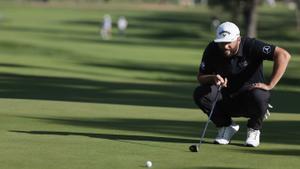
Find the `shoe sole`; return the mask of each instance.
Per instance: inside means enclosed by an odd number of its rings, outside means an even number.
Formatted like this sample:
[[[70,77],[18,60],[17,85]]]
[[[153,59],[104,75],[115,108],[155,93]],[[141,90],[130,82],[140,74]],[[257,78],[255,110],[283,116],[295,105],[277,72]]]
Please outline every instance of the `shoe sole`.
[[[227,144],[222,144],[216,141],[214,141],[213,144],[223,145],[227,145],[231,143],[231,141]]]
[[[255,146],[251,144],[245,144],[246,147],[259,147],[257,146],[259,145]]]

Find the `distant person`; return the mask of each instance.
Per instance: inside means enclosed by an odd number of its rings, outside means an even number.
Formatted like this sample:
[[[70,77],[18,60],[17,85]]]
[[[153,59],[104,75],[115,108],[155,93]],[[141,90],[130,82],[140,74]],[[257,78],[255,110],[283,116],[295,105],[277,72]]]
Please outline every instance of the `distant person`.
[[[104,15],[102,24],[100,32],[100,34],[102,38],[102,39],[107,40],[111,39],[112,29],[112,21],[110,15],[106,14],[107,15]]]
[[[121,16],[118,20],[117,24],[118,26],[119,33],[121,36],[125,35],[125,32],[127,28],[128,24],[128,22],[124,16]]]
[[[276,1],[274,0],[266,0],[266,2],[267,2],[269,6],[274,7],[276,6]]]
[[[257,147],[260,143],[260,136],[264,118],[267,112],[270,95],[270,91],[274,88],[281,78],[285,71],[291,56],[285,49],[264,42],[253,38],[245,37],[241,37],[239,28],[232,22],[226,22],[219,25],[216,31],[216,38],[208,44],[203,54],[202,61],[199,67],[199,71],[197,78],[201,85],[195,89],[194,96],[194,101],[204,113],[209,114],[211,110],[212,104],[216,97],[218,86],[221,86],[221,95],[217,99],[216,105],[211,116],[211,120],[219,130],[214,142],[217,144],[229,144],[232,137],[239,129],[239,126],[233,122],[232,117],[244,117],[248,118],[247,127],[247,137],[245,143],[246,146]],[[269,81],[265,83],[263,72],[263,60],[268,60],[273,61],[273,70]]]
[[[215,16],[214,15],[211,19],[211,28],[214,32],[216,29],[220,24],[221,23],[219,19]]]

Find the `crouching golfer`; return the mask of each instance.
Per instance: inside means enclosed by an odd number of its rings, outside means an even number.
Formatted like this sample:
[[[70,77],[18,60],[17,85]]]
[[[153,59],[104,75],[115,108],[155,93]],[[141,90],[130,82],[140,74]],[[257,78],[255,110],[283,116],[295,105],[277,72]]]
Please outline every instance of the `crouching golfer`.
[[[218,86],[222,86],[221,94],[216,103],[211,120],[215,124],[218,129],[218,134],[215,140],[215,144],[229,144],[230,140],[235,133],[239,130],[239,126],[232,121],[232,117],[245,117],[249,118],[247,125],[247,137],[245,145],[249,146],[256,147],[260,144],[260,134],[264,117],[267,111],[270,95],[270,91],[278,83],[285,71],[291,56],[287,51],[279,47],[268,44],[253,38],[245,37],[241,37],[239,28],[233,23],[229,22],[221,23],[217,28],[215,40],[208,44],[204,52],[197,77],[201,85],[194,90],[194,101],[204,113],[209,114],[218,90]],[[263,73],[263,60],[269,60],[273,61],[273,70],[269,82],[265,83]]]

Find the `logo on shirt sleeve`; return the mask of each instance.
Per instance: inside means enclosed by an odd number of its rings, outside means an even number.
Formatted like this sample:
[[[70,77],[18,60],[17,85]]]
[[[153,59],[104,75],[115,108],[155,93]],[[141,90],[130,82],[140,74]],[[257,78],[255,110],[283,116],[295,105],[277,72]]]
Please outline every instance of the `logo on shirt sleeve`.
[[[271,52],[271,46],[264,46],[263,49],[263,53],[268,54]]]

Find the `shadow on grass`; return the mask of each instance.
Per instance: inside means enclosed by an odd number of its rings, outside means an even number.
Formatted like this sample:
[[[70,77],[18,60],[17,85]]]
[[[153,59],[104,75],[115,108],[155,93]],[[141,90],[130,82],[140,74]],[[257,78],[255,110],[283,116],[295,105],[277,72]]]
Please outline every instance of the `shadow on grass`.
[[[119,140],[124,141],[122,140],[131,141],[147,141],[160,142],[179,143],[194,143],[198,141],[196,140],[188,139],[169,137],[147,136],[136,135],[132,135],[112,134],[105,134],[91,133],[71,132],[50,131],[27,131],[15,130],[11,130],[8,132],[24,133],[29,134],[44,135],[48,135],[67,136],[71,135],[76,136],[83,136],[87,137],[104,139],[115,140]]]
[[[210,166],[203,166],[205,167],[201,166],[203,167],[197,167],[183,168],[184,169],[250,169],[252,168],[248,168],[242,167],[243,168],[237,167],[222,167],[212,166],[214,167]]]
[[[300,97],[300,92],[285,91],[279,90],[274,90],[276,91],[272,91],[271,102],[274,108],[269,111],[273,112],[290,113],[294,113],[299,114],[300,112],[299,108],[297,107],[299,103]]]
[[[84,118],[86,119],[78,118],[55,118],[20,116],[16,117],[25,118],[39,120],[47,123],[64,125],[69,126],[73,126],[86,128],[116,130],[128,132],[141,132],[153,134],[167,135],[172,136],[170,142],[175,137],[181,137],[177,140],[178,142],[182,141],[185,143],[196,143],[200,141],[180,138],[192,137],[199,138],[200,134],[202,131],[205,122],[191,121],[168,120],[152,119],[145,119],[115,118],[102,118],[98,119],[92,118]],[[298,130],[300,126],[298,121],[265,121],[261,136],[261,144],[268,143],[284,144],[295,145],[300,145],[300,135],[298,134]],[[210,124],[205,137],[213,139],[217,133],[217,129],[215,128],[213,124]],[[233,141],[236,140],[244,142],[246,138],[246,131],[241,131],[234,137]],[[144,140],[140,138],[145,138],[144,141],[149,140],[148,136],[146,137],[130,137],[133,139],[140,140]],[[156,141],[167,141],[169,137],[164,138],[166,139],[156,138]],[[119,134],[120,139],[127,138],[124,136]],[[237,144],[233,143],[232,145],[237,146],[242,146],[242,144]],[[111,135],[111,137],[117,138],[118,135]],[[242,127],[245,127],[245,123],[241,123]],[[105,138],[110,136],[104,134],[103,137],[106,136]],[[151,141],[155,141],[153,137]]]
[[[209,30],[210,24],[210,18],[209,14],[202,13],[188,12],[157,12],[150,15],[131,16],[127,18],[129,19],[127,20],[133,20],[138,22],[142,25],[153,24],[151,25],[156,24],[165,25],[166,23],[174,25],[190,25],[203,26]]]
[[[238,151],[241,151],[247,153],[260,154],[274,156],[294,156],[299,157],[300,155],[300,149],[278,149],[266,150],[262,150],[258,149],[252,150],[241,149]]]
[[[183,83],[184,80],[173,81],[174,83],[168,83],[164,84],[160,83],[155,84],[153,83],[121,82],[113,82],[75,78],[51,77],[9,74],[1,73],[0,78],[1,98],[34,99],[72,101],[98,103],[104,103],[149,106],[169,107],[190,108],[196,108],[192,99],[192,93],[197,84],[191,83]],[[299,113],[299,109],[295,106],[300,97],[298,92],[282,91],[273,91],[272,103],[275,107],[273,111],[292,113]],[[175,74],[188,74],[188,72],[161,68],[159,72],[171,72]],[[134,66],[125,66],[116,65],[115,68],[135,70]],[[143,69],[151,71],[151,67],[146,67]],[[114,67],[114,65],[105,65],[110,67]],[[5,65],[8,66],[12,66],[16,67],[16,65]],[[156,71],[155,67],[152,71]],[[173,79],[168,79],[172,82]]]
[[[64,78],[52,77],[34,76],[10,74],[0,74],[0,78],[1,98],[37,99],[46,100],[54,100],[73,101],[97,103],[110,103],[115,104],[138,105],[149,106],[172,107],[178,107],[193,108],[195,107],[191,99],[192,91],[194,87],[193,84],[152,84],[142,83],[96,81],[92,80],[73,78]]]
[[[0,63],[0,67],[15,68],[30,68],[31,66],[22,65],[18,64],[4,63]]]
[[[146,64],[130,62],[108,63],[103,63],[87,62],[85,63],[81,63],[81,65],[96,68],[108,68],[119,69],[127,71],[129,70],[130,71],[145,72],[145,74],[149,72],[165,73],[183,76],[183,77],[187,77],[191,79],[189,82],[191,83],[195,82],[195,79],[196,71],[195,71],[188,66],[178,65],[171,66],[167,67],[163,65],[157,64]]]
[[[97,129],[108,129],[124,131],[141,132],[156,134],[170,135],[178,137],[190,137],[195,136],[196,138],[199,134],[199,129],[203,126],[203,122],[195,122],[187,121],[171,120],[149,119],[145,119],[139,118],[141,119],[119,118],[83,118],[85,119],[77,118],[52,118],[36,117],[20,116],[16,116],[25,119],[32,119],[52,124],[59,124],[69,126],[73,126],[86,128]],[[215,131],[208,131],[208,135],[210,135],[210,132],[215,133]]]
[[[95,34],[99,32],[98,31],[96,28],[94,32],[92,31],[66,29],[54,28],[43,28],[31,26],[4,26],[0,28],[1,30],[19,32],[25,32],[38,34],[42,33],[43,34],[62,35],[74,35],[89,36],[93,36],[98,34]]]
[[[188,49],[200,49],[205,47],[211,40],[206,41],[190,40],[192,41],[188,40],[187,41],[178,39],[172,40],[165,39],[163,40],[147,39],[146,36],[153,36],[151,35],[142,35],[140,36],[145,36],[145,38],[137,38],[139,39],[131,38],[113,38],[110,40],[102,40],[101,37],[96,36],[90,37],[75,36],[63,37],[57,37],[51,36],[47,37],[48,39],[53,40],[69,41],[76,42],[86,43],[103,44],[108,44],[122,46],[138,46],[159,47],[163,47],[161,48],[167,47],[171,48]]]
[[[71,60],[83,60],[83,56],[71,50],[64,49],[60,48],[56,48],[35,44],[31,44],[18,41],[19,42],[4,41],[0,41],[0,48],[1,52],[6,54],[7,55],[13,55],[21,56],[25,58],[27,56],[34,56],[45,57],[50,58],[48,57],[55,58],[65,58]],[[29,66],[25,65],[18,64],[19,67],[25,67],[29,68]],[[85,55],[84,58],[92,59],[91,58],[93,57]],[[6,64],[3,64],[4,67],[8,67],[10,65]],[[15,65],[14,67],[17,67],[17,64],[13,64]],[[11,64],[10,67],[13,67]]]

